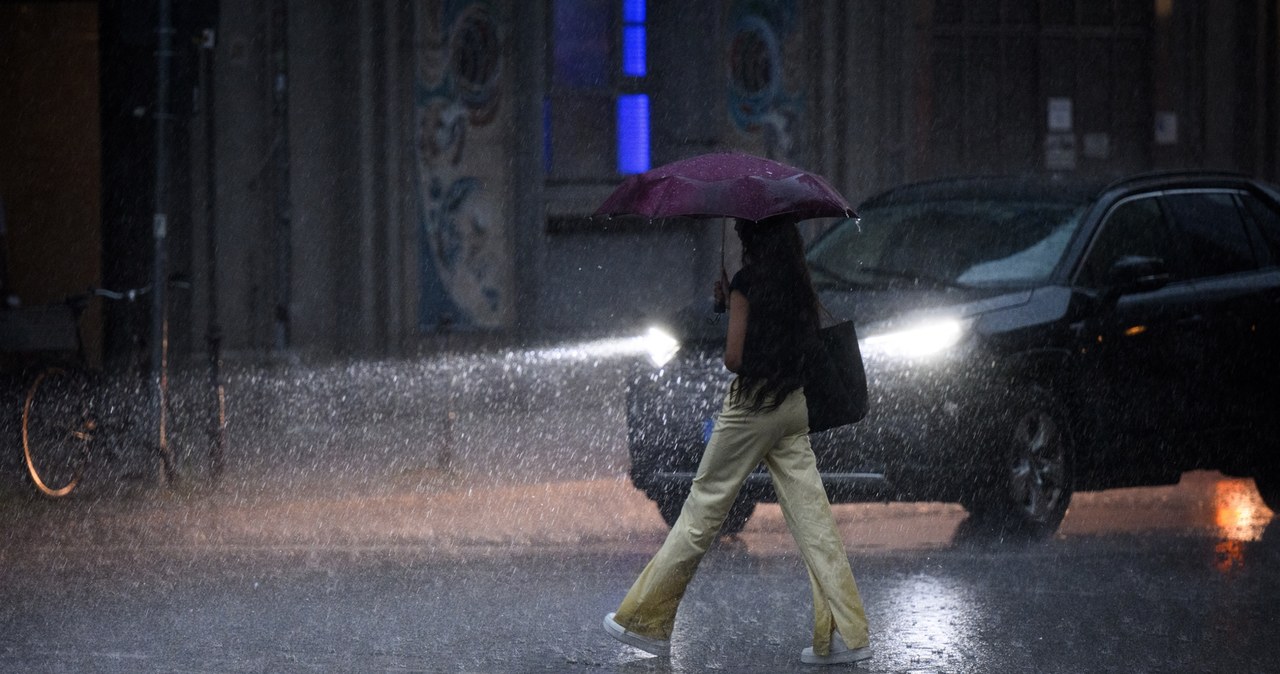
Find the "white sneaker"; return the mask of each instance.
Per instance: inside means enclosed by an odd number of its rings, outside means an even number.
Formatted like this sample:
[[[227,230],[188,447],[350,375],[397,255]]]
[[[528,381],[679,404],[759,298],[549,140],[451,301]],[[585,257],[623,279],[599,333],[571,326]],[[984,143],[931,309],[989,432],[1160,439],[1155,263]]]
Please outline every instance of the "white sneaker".
[[[833,633],[829,655],[825,656],[817,655],[812,647],[804,648],[801,655],[801,663],[823,665],[852,663],[862,661],[872,657],[872,652],[870,646],[855,649],[851,649],[847,646],[838,632]]]
[[[604,618],[603,625],[606,632],[618,641],[654,655],[661,656],[669,656],[670,648],[669,641],[650,638],[625,629],[614,620],[615,613],[609,613]]]

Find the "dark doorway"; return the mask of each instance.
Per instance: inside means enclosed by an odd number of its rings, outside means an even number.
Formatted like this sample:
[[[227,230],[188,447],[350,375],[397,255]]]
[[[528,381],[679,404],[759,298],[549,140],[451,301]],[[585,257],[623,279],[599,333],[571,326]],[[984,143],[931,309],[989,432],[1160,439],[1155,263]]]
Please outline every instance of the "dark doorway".
[[[97,2],[32,2],[0,4],[0,197],[3,201],[4,247],[3,283],[12,304],[34,306],[58,302],[101,281],[101,129],[99,121],[99,7]],[[101,352],[101,318],[94,310],[85,315],[83,336],[91,359]]]

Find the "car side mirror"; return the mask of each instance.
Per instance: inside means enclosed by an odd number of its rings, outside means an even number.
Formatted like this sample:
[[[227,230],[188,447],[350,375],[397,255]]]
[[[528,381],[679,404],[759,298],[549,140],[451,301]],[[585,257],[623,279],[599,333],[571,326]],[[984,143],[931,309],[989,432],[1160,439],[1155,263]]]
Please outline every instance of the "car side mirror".
[[[1130,255],[1119,258],[1110,268],[1107,275],[1109,294],[1116,297],[1129,294],[1155,291],[1167,285],[1173,279],[1163,258],[1144,256]]]

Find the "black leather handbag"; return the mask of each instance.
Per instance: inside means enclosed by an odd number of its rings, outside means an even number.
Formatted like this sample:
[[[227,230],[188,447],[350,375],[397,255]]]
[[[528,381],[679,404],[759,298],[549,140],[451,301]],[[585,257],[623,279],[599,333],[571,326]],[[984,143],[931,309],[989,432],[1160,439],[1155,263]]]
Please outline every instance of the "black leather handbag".
[[[845,320],[821,329],[819,333],[820,347],[816,349],[808,365],[804,390],[807,402],[810,432],[818,432],[858,422],[867,415],[868,399],[866,377],[853,322]]]

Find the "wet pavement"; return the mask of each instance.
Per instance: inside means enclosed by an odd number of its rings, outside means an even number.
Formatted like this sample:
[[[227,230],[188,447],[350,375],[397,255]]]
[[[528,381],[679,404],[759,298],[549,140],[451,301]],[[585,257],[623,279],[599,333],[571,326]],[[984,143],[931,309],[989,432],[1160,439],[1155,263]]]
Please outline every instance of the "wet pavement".
[[[219,487],[120,485],[103,478],[72,499],[54,502],[32,497],[8,473],[0,489],[0,671],[211,672],[781,672],[832,669],[800,665],[798,652],[808,643],[810,595],[805,571],[776,506],[762,505],[740,536],[721,540],[707,556],[682,605],[670,658],[654,658],[608,639],[600,627],[667,530],[652,505],[626,482],[619,392],[610,373],[564,366],[554,369],[564,393],[557,399],[508,375],[508,397],[494,397],[476,382],[428,414],[422,404],[378,404],[386,385],[359,392],[368,379],[317,371],[314,391],[347,387],[342,405],[286,384],[245,377],[236,383],[241,404],[231,471]],[[843,504],[834,509],[868,610],[876,656],[841,672],[1275,672],[1279,661],[1280,527],[1249,481],[1196,471],[1175,486],[1078,494],[1057,536],[1042,542],[1007,541],[972,525],[955,504]],[[253,419],[249,410],[294,409]]]

